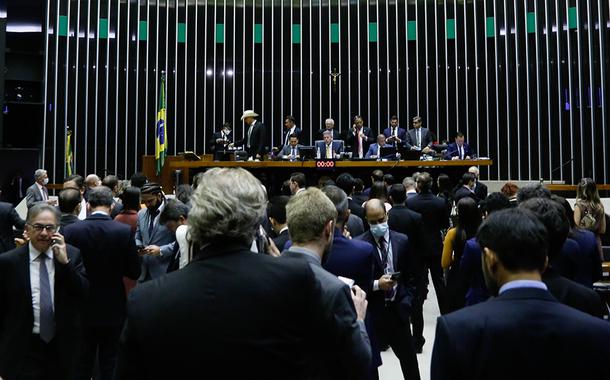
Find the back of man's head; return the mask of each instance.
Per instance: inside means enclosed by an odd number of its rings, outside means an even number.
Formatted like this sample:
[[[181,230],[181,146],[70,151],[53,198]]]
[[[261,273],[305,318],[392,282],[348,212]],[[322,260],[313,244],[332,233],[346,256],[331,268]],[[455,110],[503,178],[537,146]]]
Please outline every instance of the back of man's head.
[[[561,206],[552,200],[544,198],[533,198],[519,204],[519,208],[531,211],[546,228],[548,237],[548,253],[549,259],[553,259],[561,250],[569,232],[569,223]]]
[[[113,175],[107,175],[102,181],[102,186],[108,187],[111,191],[115,191],[119,183],[119,180],[117,176]]]
[[[416,183],[413,177],[409,177],[409,176],[403,179],[402,183],[403,187],[404,185],[405,191],[410,190],[415,190],[416,187]]]
[[[345,192],[341,189],[339,187],[330,185],[331,186],[325,186],[322,191],[333,203],[337,212],[337,226],[342,227],[349,217],[349,204],[347,196]]]
[[[354,192],[359,193],[361,193],[364,189],[364,181],[360,178],[354,178]]]
[[[519,189],[517,193],[517,199],[518,203],[526,201],[533,198],[542,198],[551,199],[551,192],[546,188],[539,184],[527,184]]]
[[[509,199],[503,194],[499,192],[494,192],[489,194],[485,200],[481,203],[481,207],[483,212],[487,212],[489,214],[493,212],[502,210],[510,208],[511,206]]]
[[[79,190],[84,188],[85,184],[85,181],[83,177],[77,174],[74,174],[64,179],[64,184],[63,188],[75,188]]]
[[[546,263],[548,235],[545,227],[531,211],[523,209],[507,209],[492,213],[479,228],[477,234],[477,240],[482,248],[487,248],[495,253],[506,270],[511,272],[532,271],[543,271]]]
[[[101,185],[101,181],[99,177],[95,174],[90,174],[86,177],[85,182],[88,188],[93,188]]]
[[[99,186],[91,189],[88,196],[88,202],[91,208],[106,207],[110,208],[113,203],[113,196],[112,191],[108,188],[103,186]]]
[[[421,193],[430,191],[432,187],[432,178],[430,174],[426,172],[423,172],[418,175],[417,174],[416,180],[417,188],[419,191]]]
[[[336,186],[343,190],[347,195],[348,196],[352,195],[354,187],[354,180],[353,176],[349,173],[341,173],[337,178],[335,182],[336,182]]]
[[[72,214],[75,210],[82,200],[82,196],[79,190],[74,188],[67,188],[62,190],[59,194],[58,199],[59,208],[62,214]]]
[[[334,203],[320,190],[312,187],[302,192],[299,196],[291,198],[286,207],[287,221],[290,237],[293,243],[298,244],[305,244],[319,240],[327,223],[331,220],[336,220],[337,212]]]
[[[467,172],[468,173],[464,173],[462,177],[462,185],[468,185],[472,182],[475,182],[476,178],[476,177],[473,173]]]
[[[391,186],[392,185],[396,182],[395,177],[391,174],[385,174],[383,177],[383,181],[387,186]]]
[[[148,179],[143,173],[139,172],[135,172],[130,178],[131,186],[142,188],[144,184],[148,183]]]
[[[222,244],[228,242],[237,242],[250,245],[264,215],[267,199],[260,182],[249,172],[241,168],[213,168],[202,175],[201,180],[191,199],[192,207],[189,213],[189,230],[193,242],[199,246],[211,243]]]
[[[179,200],[175,199],[171,199],[167,201],[165,206],[159,217],[159,223],[163,225],[170,221],[178,222],[181,216],[185,219],[188,219],[189,210],[188,206]]]
[[[395,184],[390,187],[389,196],[391,201],[393,205],[397,205],[404,204],[406,200],[406,189],[404,185],[402,184]]]
[[[378,169],[373,171],[371,176],[372,182],[382,182],[384,174],[382,170],[381,170]]]
[[[270,199],[267,208],[267,216],[274,219],[278,224],[282,225],[286,223],[286,205],[291,197],[282,195],[281,196],[277,196]]]

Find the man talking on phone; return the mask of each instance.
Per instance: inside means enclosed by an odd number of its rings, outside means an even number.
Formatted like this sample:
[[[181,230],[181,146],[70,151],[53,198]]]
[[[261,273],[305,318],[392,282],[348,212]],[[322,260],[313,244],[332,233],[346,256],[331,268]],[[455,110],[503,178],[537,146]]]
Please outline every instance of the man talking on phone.
[[[384,203],[378,199],[371,199],[365,205],[365,216],[371,229],[356,238],[370,243],[376,247],[377,253],[374,260],[372,293],[368,296],[374,318],[375,329],[381,347],[389,345],[399,359],[404,379],[419,379],[418,363],[409,324],[409,314],[415,295],[415,267],[413,254],[406,235],[390,230],[387,223],[388,219]]]
[[[0,378],[9,379],[73,379],[79,349],[80,333],[80,308],[88,294],[88,284],[79,250],[65,243],[62,235],[58,233],[60,216],[56,207],[44,203],[37,203],[28,210],[25,230],[30,243],[0,255]]]
[[[322,268],[322,263],[326,261],[332,246],[337,216],[335,205],[322,191],[311,186],[296,197],[292,197],[286,206],[286,214],[289,233],[292,241],[292,246],[281,255],[287,260],[302,259],[308,262],[320,286],[323,303],[326,307],[325,313],[330,322],[326,326],[331,327],[322,334],[329,337],[335,346],[320,346],[319,355],[320,373],[313,373],[311,378],[330,379],[346,378],[353,379],[368,379],[371,363],[371,347],[364,323],[367,305],[365,292],[355,284],[351,289],[337,277]],[[313,208],[316,212],[312,213]]]

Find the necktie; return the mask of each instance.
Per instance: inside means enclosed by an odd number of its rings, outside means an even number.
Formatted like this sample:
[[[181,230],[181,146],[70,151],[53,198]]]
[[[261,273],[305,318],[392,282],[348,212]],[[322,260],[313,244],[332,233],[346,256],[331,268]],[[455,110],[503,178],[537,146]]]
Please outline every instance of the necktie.
[[[296,148],[293,147],[292,149],[292,153],[291,154],[294,159],[296,156]]]
[[[419,127],[416,131],[416,145],[417,147],[421,147],[421,140],[420,129]]]
[[[397,136],[397,128],[393,128],[392,133],[393,136]]]
[[[328,159],[332,158],[332,154],[331,145],[328,145],[327,143],[326,148],[326,158]]]
[[[39,256],[40,264],[39,271],[40,293],[40,337],[44,342],[48,343],[53,339],[55,332],[55,326],[53,306],[53,300],[52,300],[50,283],[46,263],[46,256],[44,253]]]
[[[251,145],[251,136],[253,128],[254,123],[252,124],[251,124],[248,130],[247,145],[248,149]]]
[[[42,186],[42,191],[43,199],[44,201],[48,200],[48,191],[46,187],[47,186]]]
[[[462,159],[463,159],[463,148],[461,145],[459,148],[459,158]]]
[[[149,225],[148,230],[149,240],[150,240],[154,227],[154,223],[156,215],[158,214],[158,210],[152,211],[149,210]]]
[[[384,269],[387,267],[388,255],[386,242],[383,236],[381,237],[380,237],[378,242],[380,251],[381,253],[382,261],[382,265]]]

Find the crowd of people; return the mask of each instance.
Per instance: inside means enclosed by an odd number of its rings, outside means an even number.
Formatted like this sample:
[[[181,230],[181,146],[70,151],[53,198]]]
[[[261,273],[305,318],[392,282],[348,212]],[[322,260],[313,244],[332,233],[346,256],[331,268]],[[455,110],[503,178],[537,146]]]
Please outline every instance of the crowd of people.
[[[501,191],[489,193],[474,166],[454,186],[449,176],[420,172],[401,180],[378,169],[371,173],[370,185],[348,173],[319,179],[316,187],[302,172],[291,173],[279,194],[269,194],[259,180],[242,168],[214,168],[194,176],[192,185],[179,185],[172,196],[138,172],[125,182],[114,176],[74,175],[65,179],[56,201],[48,195],[46,170],[36,170],[34,184],[26,191],[27,219],[22,221],[11,205],[0,204],[3,227],[0,256],[0,377],[4,379],[54,379],[213,378],[376,379],[382,362],[380,352],[390,348],[398,358],[404,379],[420,379],[418,356],[425,345],[423,308],[431,278],[440,310],[432,352],[432,379],[547,378],[610,378],[610,325],[604,319],[608,309],[592,286],[602,275],[602,236],[605,232],[605,212],[594,181],[586,177],[579,182],[575,206],[536,183],[519,188],[508,182]],[[409,139],[398,131],[388,139],[397,142]],[[460,158],[468,154],[460,143],[455,154]],[[13,229],[24,229],[23,235],[12,240]]]

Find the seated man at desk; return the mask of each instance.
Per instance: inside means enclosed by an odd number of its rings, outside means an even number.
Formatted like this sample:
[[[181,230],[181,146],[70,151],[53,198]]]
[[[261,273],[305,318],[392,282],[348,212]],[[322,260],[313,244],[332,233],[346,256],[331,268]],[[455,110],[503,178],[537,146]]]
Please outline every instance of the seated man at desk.
[[[210,143],[212,150],[214,153],[214,160],[221,160],[224,152],[228,148],[229,144],[233,142],[232,127],[231,123],[228,122],[223,124],[221,131],[214,133]]]
[[[448,145],[444,158],[447,160],[469,160],[474,155],[468,143],[465,142],[464,135],[463,133],[458,131],[455,138],[455,142]]]
[[[385,134],[379,134],[377,137],[377,142],[371,145],[368,150],[366,154],[365,158],[371,158],[373,159],[378,158],[391,159],[395,158],[395,153],[390,154],[382,157],[380,157],[381,153],[381,148],[386,147],[394,147],[391,145],[386,143],[387,140]]]
[[[298,135],[294,133],[289,136],[289,144],[282,148],[281,155],[282,159],[295,160],[299,158],[299,149],[303,145],[299,144],[299,140]]]
[[[343,148],[342,143],[338,141],[333,141],[333,133],[329,130],[325,130],[323,133],[323,141],[316,142],[316,151],[319,150],[321,158],[331,159],[336,158],[336,156],[343,152]]]

